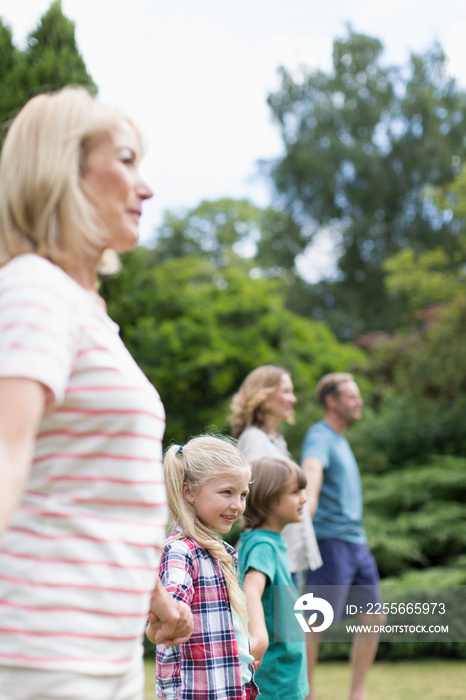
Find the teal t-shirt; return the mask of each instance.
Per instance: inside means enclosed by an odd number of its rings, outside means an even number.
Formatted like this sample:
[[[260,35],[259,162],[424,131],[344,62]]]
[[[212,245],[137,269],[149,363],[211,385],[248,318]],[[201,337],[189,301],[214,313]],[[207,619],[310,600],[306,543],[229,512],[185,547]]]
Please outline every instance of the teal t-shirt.
[[[293,608],[299,594],[292,582],[287,555],[287,546],[281,535],[271,531],[258,529],[243,533],[240,538],[238,547],[240,576],[242,580],[250,568],[261,571],[268,579],[262,598],[266,626],[269,637],[269,646],[264,656],[262,664],[255,674],[255,681],[264,700],[303,700],[309,693],[307,674],[306,647],[304,635],[297,624],[293,612]],[[289,599],[277,600],[275,596],[283,596]],[[275,641],[277,636],[285,639],[285,641]],[[278,619],[281,611],[283,619]],[[299,641],[288,641],[294,639]]]
[[[367,543],[362,521],[363,507],[360,473],[356,460],[347,439],[335,431],[324,421],[319,421],[308,430],[303,441],[301,458],[315,457],[321,461],[324,467],[322,483],[317,510],[312,519],[317,540],[334,539],[360,544]]]

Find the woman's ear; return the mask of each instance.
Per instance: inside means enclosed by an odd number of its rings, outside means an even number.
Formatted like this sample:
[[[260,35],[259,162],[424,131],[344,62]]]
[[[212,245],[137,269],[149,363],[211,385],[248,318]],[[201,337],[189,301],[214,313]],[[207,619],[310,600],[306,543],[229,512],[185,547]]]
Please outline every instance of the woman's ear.
[[[186,502],[190,504],[193,504],[194,500],[194,495],[192,487],[190,484],[184,483],[183,486],[183,495]]]

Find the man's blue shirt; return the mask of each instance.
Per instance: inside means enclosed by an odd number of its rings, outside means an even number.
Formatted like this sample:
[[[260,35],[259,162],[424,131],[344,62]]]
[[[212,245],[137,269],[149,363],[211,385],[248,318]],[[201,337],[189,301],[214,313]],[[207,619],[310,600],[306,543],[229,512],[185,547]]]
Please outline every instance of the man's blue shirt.
[[[323,419],[311,427],[305,435],[302,447],[301,460],[312,457],[319,459],[324,466],[323,481],[319,497],[318,507],[313,519],[317,539],[335,539],[364,545],[367,541],[363,526],[362,516],[363,510],[361,482],[358,465],[347,439],[332,429]]]

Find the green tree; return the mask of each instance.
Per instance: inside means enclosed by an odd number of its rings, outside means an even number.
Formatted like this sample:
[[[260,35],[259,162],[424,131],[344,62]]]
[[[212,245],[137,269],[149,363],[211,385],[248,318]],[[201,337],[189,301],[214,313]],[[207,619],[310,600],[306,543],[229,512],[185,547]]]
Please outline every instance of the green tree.
[[[248,200],[237,200],[225,198],[214,201],[203,201],[192,210],[176,214],[170,211],[165,211],[164,220],[156,235],[158,259],[163,260],[190,255],[205,255],[216,265],[225,266],[238,254],[234,251],[244,243],[249,243],[254,255],[254,239],[258,238],[262,210],[254,205]]]
[[[76,43],[74,23],[65,17],[62,11],[60,0],[56,0],[42,16],[37,26],[28,36],[25,50],[19,50],[13,46],[11,30],[0,21],[0,123],[7,126],[9,121],[29,98],[38,93],[54,90],[71,84],[84,86],[93,94],[97,93],[97,88],[87,70]]]
[[[269,165],[270,173],[279,194],[296,222],[305,228],[304,244],[311,240],[317,231],[330,227],[340,235],[342,252],[332,277],[307,288],[307,311],[328,320],[342,337],[351,337],[368,330],[397,328],[403,318],[403,305],[395,299],[389,303],[384,283],[383,261],[409,245],[417,252],[440,245],[450,254],[457,248],[458,224],[435,207],[434,199],[422,195],[426,184],[438,186],[451,181],[466,152],[463,136],[466,95],[446,73],[444,52],[436,45],[422,56],[412,55],[408,67],[389,68],[382,63],[383,47],[379,40],[349,30],[347,38],[334,41],[332,72],[305,70],[296,78],[284,68],[280,68],[281,86],[267,98],[272,113],[281,130],[285,155]],[[303,288],[298,296],[299,311],[304,311]],[[296,247],[296,236],[289,244]]]
[[[215,265],[224,266],[242,257],[253,261],[262,268],[263,273],[267,276],[281,276],[293,265],[295,256],[299,253],[299,244],[293,248],[288,244],[290,231],[300,242],[301,232],[285,211],[278,210],[273,207],[262,208],[252,204],[248,199],[239,200],[224,198],[216,201],[203,201],[192,210],[175,214],[170,211],[165,212],[164,221],[156,233],[157,253],[160,261],[185,255],[206,255]]]
[[[157,251],[141,247],[125,256],[123,269],[119,276],[102,282],[102,291],[107,300],[110,314],[119,323],[122,337],[136,360],[150,380],[159,390],[167,412],[166,439],[181,441],[212,427],[228,431],[227,419],[231,397],[247,373],[262,363],[279,363],[292,371],[300,398],[303,421],[308,397],[322,373],[336,369],[346,368],[362,360],[362,352],[355,347],[341,345],[324,325],[303,318],[286,310],[279,283],[275,280],[251,278],[248,274],[251,264],[239,259],[226,266],[219,266],[205,256],[183,256],[160,261]],[[298,457],[302,431],[291,445]]]
[[[364,339],[368,354],[365,361],[365,371],[379,397],[377,412],[368,411],[364,421],[354,428],[352,441],[365,475],[364,481],[368,531],[380,568],[385,576],[402,575],[402,581],[413,583],[464,583],[464,537],[466,518],[465,498],[466,476],[464,421],[466,406],[466,365],[464,352],[466,319],[464,256],[465,235],[458,237],[459,249],[453,254],[440,246],[421,252],[406,248],[384,262],[388,293],[400,297],[410,311],[406,325],[394,334],[370,334]],[[465,214],[464,204],[458,196],[464,189],[465,177],[463,171],[451,184],[434,194],[438,206],[449,211],[456,221]]]
[[[0,123],[6,117],[10,115],[17,106],[17,91],[15,87],[15,69],[19,60],[19,51],[14,47],[11,29],[5,26],[0,19]]]
[[[440,246],[430,250],[417,253],[411,248],[406,248],[387,260],[383,266],[387,274],[386,283],[388,294],[393,297],[402,296],[413,311],[419,311],[430,305],[450,301],[456,294],[466,291],[466,272],[464,268],[464,252],[466,252],[466,239],[463,235],[458,241],[461,247],[454,254],[450,254]]]
[[[87,70],[83,59],[78,49],[75,37],[75,24],[63,15],[61,4],[61,0],[55,0],[40,20],[39,24],[35,30],[29,34],[26,48],[24,54],[24,66],[26,73],[25,81],[28,85],[28,90],[40,92],[63,87],[70,84],[86,86],[94,94],[98,91]]]

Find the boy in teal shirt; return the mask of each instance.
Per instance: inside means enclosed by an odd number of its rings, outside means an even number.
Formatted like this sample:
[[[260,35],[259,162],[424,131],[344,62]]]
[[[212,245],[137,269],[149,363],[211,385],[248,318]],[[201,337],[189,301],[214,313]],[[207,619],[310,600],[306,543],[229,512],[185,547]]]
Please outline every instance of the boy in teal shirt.
[[[280,533],[286,524],[301,520],[306,499],[304,490],[306,483],[303,471],[294,463],[288,460],[267,457],[252,462],[253,474],[245,514],[245,525],[252,528],[241,535],[239,543],[239,566],[248,607],[251,648],[256,669],[255,679],[264,700],[305,700],[309,692],[307,677],[306,648],[303,633],[295,623],[293,608],[299,595],[293,584],[288,563],[286,544]]]

